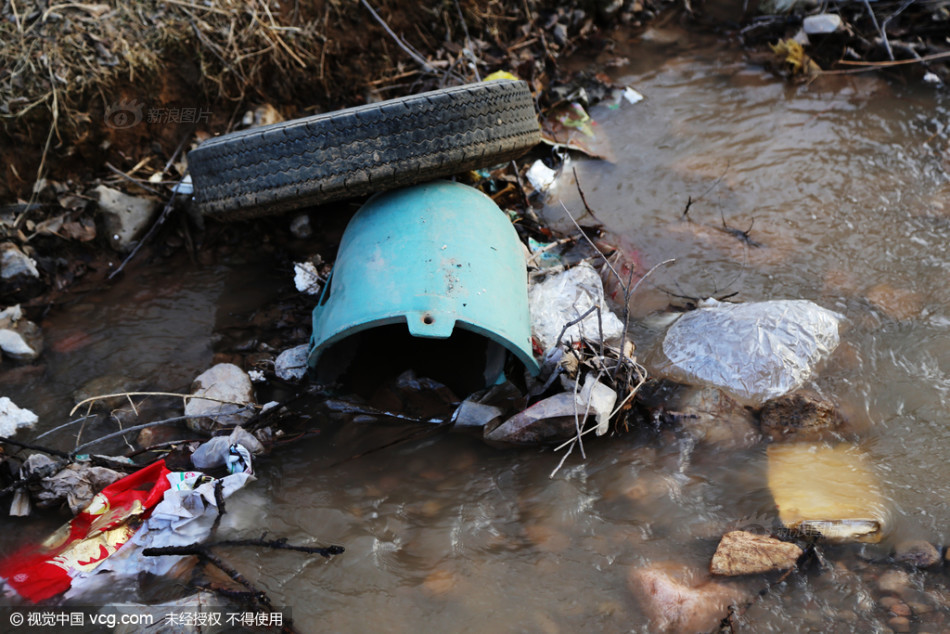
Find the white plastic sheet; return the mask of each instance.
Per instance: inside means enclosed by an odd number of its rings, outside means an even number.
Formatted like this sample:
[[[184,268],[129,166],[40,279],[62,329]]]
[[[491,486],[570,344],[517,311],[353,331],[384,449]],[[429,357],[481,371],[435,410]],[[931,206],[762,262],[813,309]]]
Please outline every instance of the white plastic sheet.
[[[663,352],[672,364],[691,378],[716,385],[744,399],[760,402],[783,395],[801,386],[812,374],[816,365],[836,348],[839,342],[838,326],[843,316],[807,300],[780,300],[740,304],[730,304],[708,299],[701,308],[685,314],[671,326],[663,343]]]
[[[594,306],[599,306],[604,339],[608,341],[620,339],[623,331],[623,322],[607,308],[601,278],[590,264],[583,262],[572,268],[529,287],[529,300],[533,332],[545,350],[554,346],[565,325],[578,318]],[[596,311],[566,330],[563,341],[586,339],[594,341],[600,341],[600,328]]]

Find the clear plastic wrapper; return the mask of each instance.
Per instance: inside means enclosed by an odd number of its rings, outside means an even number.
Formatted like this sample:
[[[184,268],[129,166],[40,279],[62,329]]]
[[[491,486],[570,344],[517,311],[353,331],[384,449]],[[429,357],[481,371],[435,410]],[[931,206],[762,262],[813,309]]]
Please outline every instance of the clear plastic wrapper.
[[[545,350],[554,346],[565,325],[585,314],[593,306],[600,307],[603,338],[607,341],[619,340],[623,331],[623,322],[607,307],[601,278],[590,264],[583,262],[572,268],[552,276],[529,288],[529,300],[533,332]],[[563,341],[585,339],[598,342],[601,337],[596,311],[567,329]]]
[[[740,304],[731,304],[706,299],[701,308],[685,314],[670,327],[663,342],[663,352],[674,368],[674,374],[683,374],[685,380],[697,380],[718,386],[743,399],[760,402],[780,396],[800,387],[810,378],[816,365],[836,348],[839,342],[839,324],[843,316],[807,300],[778,300]]]

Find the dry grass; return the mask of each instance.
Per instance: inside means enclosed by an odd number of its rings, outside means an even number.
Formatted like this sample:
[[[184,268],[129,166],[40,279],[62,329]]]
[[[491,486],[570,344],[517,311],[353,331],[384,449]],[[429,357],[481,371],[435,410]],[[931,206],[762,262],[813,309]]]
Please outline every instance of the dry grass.
[[[0,116],[15,120],[34,113],[47,118],[56,108],[60,125],[76,127],[89,117],[82,106],[98,92],[104,104],[109,102],[103,93],[118,82],[141,83],[164,71],[166,63],[176,55],[197,56],[203,87],[211,99],[242,99],[247,89],[260,83],[262,70],[304,68],[318,63],[323,40],[313,25],[297,26],[288,23],[295,17],[282,15],[276,2],[268,0],[214,0],[204,3],[181,0],[113,0],[97,3],[64,2],[55,4],[33,0],[6,0],[0,29],[0,89]]]

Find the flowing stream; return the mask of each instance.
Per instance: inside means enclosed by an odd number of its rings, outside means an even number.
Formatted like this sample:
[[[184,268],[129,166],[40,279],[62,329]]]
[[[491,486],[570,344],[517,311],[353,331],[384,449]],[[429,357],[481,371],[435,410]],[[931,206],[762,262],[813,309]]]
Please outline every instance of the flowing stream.
[[[827,77],[795,87],[755,66],[720,42],[653,29],[641,41],[619,42],[614,54],[630,58],[613,76],[646,96],[641,103],[594,107],[595,133],[611,144],[613,163],[572,156],[544,213],[552,223],[567,228],[561,202],[578,217],[583,212],[570,167],[574,167],[588,203],[609,234],[621,237],[647,266],[675,257],[646,280],[632,301],[638,350],[646,359],[663,338],[655,312],[690,298],[735,294],[735,301],[806,298],[846,316],[841,348],[810,385],[862,424],[859,446],[866,453],[893,513],[888,535],[879,546],[839,546],[828,551],[833,571],[796,575],[757,601],[742,621],[747,631],[884,631],[890,616],[880,607],[871,564],[902,540],[920,538],[944,547],[950,540],[950,134],[950,100],[936,88],[913,81],[906,85],[870,74]],[[495,449],[465,435],[445,434],[324,469],[314,465],[332,449],[313,438],[257,462],[257,480],[229,501],[221,534],[257,538],[264,531],[294,543],[341,544],[347,552],[331,559],[282,552],[229,551],[226,560],[269,594],[276,606],[289,606],[300,631],[499,632],[651,631],[646,615],[628,585],[630,571],[665,561],[704,571],[723,533],[740,526],[775,526],[776,508],[765,482],[765,445],[739,451],[686,446],[674,437],[632,433],[588,443],[586,460],[573,455],[552,480],[549,476],[562,456],[549,451]],[[5,393],[42,416],[40,431],[66,419],[72,392],[96,376],[117,374],[169,389],[181,388],[210,364],[215,333],[228,314],[273,296],[246,294],[257,282],[272,289],[275,278],[234,265],[198,268],[184,262],[175,270],[158,271],[50,314],[43,326],[51,345],[42,375],[0,373]],[[938,631],[949,626],[950,602],[946,572],[916,572],[912,579],[913,630]],[[3,519],[7,548],[36,533],[34,519]],[[734,582],[751,597],[775,577],[754,576]],[[747,230],[754,247],[720,230],[724,226]],[[40,530],[51,530],[59,521],[46,518]],[[277,282],[289,289],[289,273]]]

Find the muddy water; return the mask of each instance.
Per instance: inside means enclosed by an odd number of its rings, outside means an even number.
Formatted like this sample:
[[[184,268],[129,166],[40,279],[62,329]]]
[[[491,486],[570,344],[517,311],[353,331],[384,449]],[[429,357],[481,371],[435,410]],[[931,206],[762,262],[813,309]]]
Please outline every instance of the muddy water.
[[[941,545],[950,541],[950,425],[950,289],[950,180],[947,176],[948,102],[924,87],[902,87],[865,74],[790,87],[713,42],[676,45],[677,34],[654,32],[616,77],[647,96],[640,104],[594,109],[599,134],[611,141],[615,163],[575,160],[579,180],[598,219],[649,264],[677,258],[652,276],[634,300],[635,332],[643,353],[660,340],[654,312],[681,298],[737,293],[737,299],[808,298],[847,316],[843,345],[812,386],[841,405],[862,427],[861,442],[889,499],[894,521],[883,545],[830,551],[847,569],[797,577],[758,602],[744,622],[750,631],[881,630],[888,617],[876,606],[873,574],[862,572],[863,560],[884,556],[896,541],[917,536]],[[587,460],[570,459],[553,480],[549,476],[561,457],[546,451],[499,451],[463,435],[442,435],[320,470],[332,448],[314,439],[258,462],[258,480],[231,501],[221,530],[229,536],[258,537],[263,530],[297,543],[344,544],[346,553],[329,561],[286,553],[232,552],[227,560],[270,594],[275,605],[290,606],[300,631],[650,631],[646,616],[627,586],[631,569],[667,561],[704,570],[723,532],[738,526],[773,526],[778,515],[765,485],[765,449],[727,451],[681,444],[675,437],[632,434],[587,445]],[[225,267],[144,277],[120,293],[89,298],[45,326],[53,342],[44,376],[33,377],[14,400],[61,421],[68,406],[64,393],[99,375],[127,371],[148,384],[166,372],[168,388],[186,382],[209,363],[217,319],[248,287],[246,271]],[[950,617],[945,577],[939,572],[915,579],[926,628],[937,631]],[[77,321],[93,338],[77,362],[67,327]],[[555,195],[579,215],[581,207],[567,175]],[[719,230],[724,225],[745,229],[761,247],[750,246]],[[766,583],[759,577],[737,582],[740,589],[753,594]],[[555,223],[563,213],[553,200],[548,215]]]

